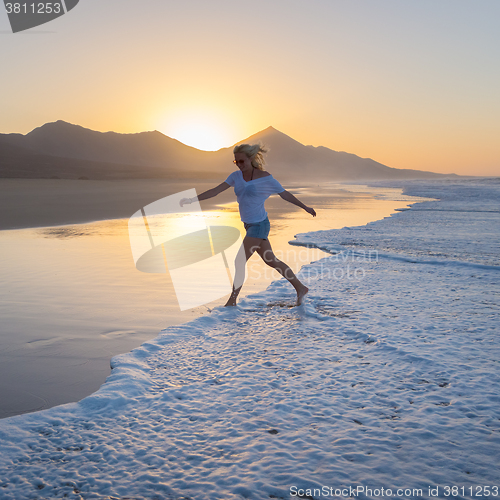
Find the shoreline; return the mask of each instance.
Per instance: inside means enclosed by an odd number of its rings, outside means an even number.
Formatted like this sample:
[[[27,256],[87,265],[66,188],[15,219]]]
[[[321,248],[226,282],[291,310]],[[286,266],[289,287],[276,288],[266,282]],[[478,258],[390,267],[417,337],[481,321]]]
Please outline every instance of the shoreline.
[[[156,337],[163,328],[183,324],[206,314],[224,300],[181,313],[178,308],[170,276],[138,273],[131,263],[126,220],[121,218],[6,230],[0,231],[9,264],[0,273],[7,287],[14,291],[4,296],[5,303],[11,303],[3,320],[5,328],[15,340],[9,340],[9,354],[2,355],[4,387],[0,392],[5,402],[15,398],[18,411],[8,410],[5,416],[30,412],[40,407],[40,401],[21,408],[17,402],[21,393],[36,394],[43,399],[42,409],[76,401],[98,390],[109,374],[109,361],[112,357],[135,348]],[[315,207],[320,215],[311,221],[308,214],[276,197],[271,197],[266,205],[272,223],[271,242],[278,259],[287,253],[285,260],[296,273],[301,266],[321,257],[322,252],[304,248],[297,251],[288,244],[293,235],[307,231],[328,229],[378,220],[393,213],[400,202],[375,200],[373,194],[348,192],[341,188],[328,191],[329,198],[318,192],[312,186],[290,188],[305,203]],[[272,272],[255,257],[249,261],[249,276],[241,295],[241,299],[263,290],[280,276]],[[207,218],[232,224],[239,218],[232,190],[227,190],[227,202],[234,205],[220,209],[223,199],[209,206],[203,202]],[[56,381],[50,387],[42,381],[47,371]],[[149,190],[152,186],[148,181],[142,189]],[[132,308],[123,309],[125,304],[135,304]],[[178,191],[179,182],[170,186]],[[295,259],[296,268],[289,259]],[[28,362],[29,368],[21,369]],[[7,385],[9,378],[15,381]],[[72,383],[75,389],[67,389]],[[372,212],[370,207],[380,209]]]
[[[0,231],[36,228],[44,228],[84,224],[108,220],[127,219],[140,208],[152,202],[180,191],[195,188],[198,194],[221,183],[221,179],[210,181],[199,181],[186,179],[172,180],[153,179],[111,180],[27,179],[8,179],[0,178]],[[332,181],[327,183],[306,182],[301,184],[295,181],[288,183],[282,183],[289,191],[300,190],[303,185],[308,186],[309,194],[316,185],[321,189],[328,189],[347,192],[349,196],[368,195],[375,189],[383,188],[385,184],[379,181],[339,182]],[[234,191],[230,188],[216,197],[202,202],[204,210],[214,210],[235,203]],[[366,186],[366,190],[350,191],[348,186]],[[392,181],[387,181],[389,187]],[[314,201],[320,201],[313,196]]]

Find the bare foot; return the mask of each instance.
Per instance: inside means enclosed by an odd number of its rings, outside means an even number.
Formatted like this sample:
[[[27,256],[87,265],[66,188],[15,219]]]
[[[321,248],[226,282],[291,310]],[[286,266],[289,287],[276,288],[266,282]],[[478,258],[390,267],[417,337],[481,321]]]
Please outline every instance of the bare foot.
[[[302,304],[304,296],[308,293],[309,290],[308,287],[304,286],[299,290],[301,291],[297,291],[297,300],[296,305],[299,306]]]

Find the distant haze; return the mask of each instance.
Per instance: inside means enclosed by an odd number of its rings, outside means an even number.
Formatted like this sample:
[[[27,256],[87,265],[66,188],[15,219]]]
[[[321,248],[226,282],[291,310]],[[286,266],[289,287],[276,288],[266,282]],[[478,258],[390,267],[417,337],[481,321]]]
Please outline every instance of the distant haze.
[[[232,147],[213,152],[201,151],[183,144],[157,131],[132,134],[106,133],[94,131],[61,121],[43,125],[26,134],[0,134],[0,177],[8,178],[117,179],[146,178],[194,179],[218,179],[222,182],[236,168],[233,163]],[[330,181],[417,178],[427,178],[439,175],[429,172],[390,168],[371,159],[364,159],[352,154],[334,151],[324,147],[306,146],[272,127],[268,128],[239,142],[265,144],[270,150],[266,157],[267,169],[282,182],[307,180]]]

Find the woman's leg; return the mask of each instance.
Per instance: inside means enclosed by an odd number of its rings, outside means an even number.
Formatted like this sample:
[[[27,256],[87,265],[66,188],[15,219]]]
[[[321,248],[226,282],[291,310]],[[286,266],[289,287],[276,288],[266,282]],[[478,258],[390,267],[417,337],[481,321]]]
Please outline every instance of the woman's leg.
[[[259,247],[264,240],[253,237],[245,236],[243,243],[239,250],[238,254],[235,260],[235,273],[232,292],[225,306],[235,306],[237,298],[245,279],[245,271],[246,263],[251,256]]]
[[[299,280],[288,265],[278,259],[273,252],[269,240],[261,240],[262,242],[256,250],[267,265],[275,269],[292,284],[296,291],[297,295],[297,305],[301,304],[304,296],[308,293],[308,288],[304,285]]]

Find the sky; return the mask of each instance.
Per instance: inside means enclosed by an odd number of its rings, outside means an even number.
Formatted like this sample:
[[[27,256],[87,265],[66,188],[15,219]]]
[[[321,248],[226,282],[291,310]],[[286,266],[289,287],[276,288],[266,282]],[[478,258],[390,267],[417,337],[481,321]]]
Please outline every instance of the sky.
[[[200,149],[213,150],[229,146],[271,125],[305,145],[323,146],[373,159],[388,166],[467,175],[500,175],[500,0],[182,0],[81,0],[74,9],[54,21],[26,31],[12,34],[4,6],[0,4],[0,133],[26,133],[47,122],[62,120],[95,130],[128,133],[156,130]]]

